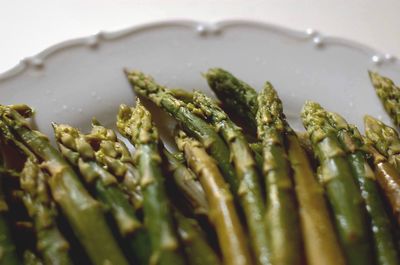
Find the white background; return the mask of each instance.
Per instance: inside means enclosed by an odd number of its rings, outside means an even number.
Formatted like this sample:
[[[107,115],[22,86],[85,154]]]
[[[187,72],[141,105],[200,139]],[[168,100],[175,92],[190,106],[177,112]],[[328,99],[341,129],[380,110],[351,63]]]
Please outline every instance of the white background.
[[[71,0],[67,1],[55,0],[0,0],[0,73],[15,65],[22,58],[33,55],[51,45],[67,39],[84,36],[96,33],[101,30],[115,30],[146,22],[171,18],[186,18],[209,21],[219,20],[225,18],[247,18],[265,21],[295,29],[302,30],[313,28],[327,35],[338,36],[357,41],[372,47],[381,52],[393,54],[400,58],[400,0],[309,0],[305,1],[293,0],[272,0],[268,1],[234,0],[221,0],[217,1],[203,0],[151,0],[141,1],[115,0],[111,1],[101,0]]]

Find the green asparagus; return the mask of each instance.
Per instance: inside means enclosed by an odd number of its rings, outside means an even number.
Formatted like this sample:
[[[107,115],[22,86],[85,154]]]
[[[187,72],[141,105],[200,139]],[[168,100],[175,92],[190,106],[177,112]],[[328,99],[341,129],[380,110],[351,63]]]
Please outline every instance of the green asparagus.
[[[149,239],[146,231],[137,217],[134,209],[130,204],[124,193],[119,187],[115,176],[111,174],[107,171],[95,161],[94,151],[86,139],[84,135],[80,133],[77,129],[67,125],[63,125],[53,124],[54,129],[57,142],[61,152],[67,160],[77,168],[87,184],[93,186],[96,192],[96,197],[110,208],[113,217],[116,223],[120,233],[123,237],[128,239],[133,255],[140,264],[148,264],[150,255],[149,249],[147,246]]]
[[[85,136],[85,138],[91,145],[95,152],[95,157],[98,163],[99,163],[112,174],[117,177],[120,182],[119,185],[124,192],[129,196],[131,202],[134,206],[136,210],[142,209],[143,198],[140,185],[140,174],[135,166],[130,152],[125,144],[118,139],[114,131],[103,126],[98,121],[94,120],[92,122],[92,129],[90,133]]]
[[[384,194],[389,202],[390,206],[395,217],[397,221],[398,225],[400,225],[400,176],[394,166],[387,161],[387,159],[376,150],[369,139],[365,137],[363,139],[365,143],[365,148],[368,153],[372,158],[372,161],[374,165],[374,170],[377,181],[381,188],[384,192]]]
[[[174,230],[173,219],[168,201],[166,195],[165,187],[163,185],[164,179],[161,170],[161,159],[158,148],[158,131],[152,122],[150,113],[144,108],[138,100],[134,109],[121,104],[117,118],[117,127],[120,133],[129,139],[136,148],[135,159],[137,162],[141,176],[141,182],[143,197],[145,224],[149,232],[151,245],[153,252],[150,261],[151,264],[171,265],[179,265],[185,263],[179,252],[179,242]]]
[[[58,151],[50,144],[47,138],[42,134],[29,128],[28,124],[20,114],[11,108],[4,106],[0,106],[0,120],[12,130],[14,136],[19,138],[24,145],[35,153],[43,162],[43,168],[48,171],[49,176],[48,180],[52,196],[56,202],[60,206],[70,225],[91,259],[95,265],[114,264],[123,265],[128,263],[119,248],[116,241],[107,225],[105,218],[99,203],[92,198],[86,190],[73,170]]]
[[[188,260],[190,265],[202,265],[207,264],[214,265],[218,265],[222,264],[219,257],[215,252],[210,246],[206,240],[200,228],[195,219],[187,218],[181,213],[177,210],[174,210],[174,216],[177,223],[177,230],[181,240]]]
[[[369,237],[368,221],[360,192],[354,179],[351,172],[351,168],[345,153],[338,140],[333,129],[328,122],[327,113],[319,104],[312,102],[306,102],[301,113],[303,123],[311,139],[315,153],[320,163],[321,181],[324,186],[332,209],[339,238],[349,265],[354,265],[374,264],[373,249]]]
[[[382,103],[386,111],[390,116],[393,120],[396,126],[400,126],[400,88],[394,84],[394,82],[388,78],[380,75],[377,73],[370,71],[369,74],[371,80],[376,92]]]
[[[301,235],[294,188],[291,177],[290,166],[284,144],[285,124],[281,117],[283,112],[282,105],[270,83],[267,82],[264,88],[260,93],[258,97],[258,109],[256,117],[258,138],[262,141],[264,162],[263,168],[266,190],[266,211],[265,220],[268,228],[271,251],[271,264],[299,264],[303,261]]]
[[[229,147],[239,184],[238,195],[239,201],[244,211],[246,221],[249,229],[251,245],[255,255],[257,264],[270,264],[269,256],[270,252],[267,239],[267,230],[264,218],[265,210],[265,206],[263,202],[260,184],[260,177],[257,171],[256,163],[254,159],[250,148],[242,132],[229,118],[222,109],[217,106],[210,98],[199,92],[195,92],[193,99],[195,105],[202,110],[203,114],[222,136]]]
[[[364,117],[365,129],[366,135],[380,153],[388,158],[388,160],[396,169],[400,174],[400,139],[398,134],[395,129],[372,117],[372,116],[367,115]]]
[[[176,141],[179,149],[184,152],[188,164],[197,175],[202,186],[205,192],[210,209],[209,217],[211,222],[215,228],[220,246],[222,250],[223,260],[224,264],[231,265],[248,265],[252,264],[249,252],[247,247],[245,235],[235,208],[233,197],[217,166],[216,162],[207,154],[203,146],[197,141],[187,136],[183,131],[179,131],[176,137]]]
[[[400,260],[397,252],[393,235],[394,230],[389,217],[385,210],[384,202],[381,198],[380,192],[376,183],[375,175],[372,170],[367,161],[367,157],[361,135],[356,127],[348,124],[341,116],[335,113],[328,113],[328,118],[331,125],[334,129],[339,140],[347,154],[348,159],[354,176],[360,188],[363,199],[370,218],[370,229],[372,232],[377,260],[380,265],[400,264]]]
[[[34,222],[37,239],[37,249],[43,258],[44,263],[50,265],[62,265],[73,264],[69,255],[69,244],[59,230],[56,221],[57,211],[55,203],[52,200],[49,195],[46,181],[49,177],[40,168],[38,164],[28,159],[25,163],[20,179],[22,189],[24,190],[23,201],[30,215]]]
[[[264,97],[262,104],[272,107],[269,111],[265,113],[270,115],[272,121],[281,122],[280,126],[285,126],[281,131],[281,135],[286,134],[284,138],[287,142],[288,148],[287,152],[289,161],[293,170],[293,176],[295,188],[300,210],[300,223],[303,236],[304,246],[308,264],[316,265],[323,264],[345,264],[344,257],[338,243],[333,224],[330,219],[329,212],[323,194],[323,189],[317,181],[315,177],[307,155],[298,136],[289,125],[283,112],[283,106],[276,91],[268,82],[260,96]]]
[[[181,101],[174,98],[168,89],[155,83],[154,79],[138,71],[134,71],[126,73],[130,82],[137,94],[149,99],[157,105],[162,108],[179,121],[183,129],[202,143],[211,154],[219,163],[219,167],[224,177],[228,182],[232,191],[235,191],[239,188],[238,181],[233,168],[230,162],[230,153],[228,148],[224,142],[212,126],[191,111],[184,102]]]
[[[241,119],[245,120],[247,125],[255,132],[257,129],[256,115],[258,107],[256,90],[244,82],[235,77],[230,73],[225,70],[218,68],[211,68],[204,75],[210,87],[222,103],[229,113],[236,113]]]
[[[174,181],[181,192],[186,199],[189,203],[193,210],[196,215],[203,215],[207,216],[209,209],[208,203],[205,196],[204,191],[197,179],[194,173],[189,169],[171,153],[164,148],[164,154],[167,159],[168,163],[168,169],[171,171],[174,178]]]

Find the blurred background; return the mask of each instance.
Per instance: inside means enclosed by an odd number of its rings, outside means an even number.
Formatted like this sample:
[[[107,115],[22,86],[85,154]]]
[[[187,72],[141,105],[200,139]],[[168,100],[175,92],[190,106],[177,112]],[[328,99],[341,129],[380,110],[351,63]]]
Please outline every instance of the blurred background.
[[[22,58],[33,55],[50,46],[64,40],[94,34],[101,30],[109,31],[116,30],[151,21],[175,18],[182,18],[209,21],[220,20],[226,18],[245,18],[263,21],[299,30],[313,28],[326,35],[337,36],[357,41],[373,48],[382,53],[388,53],[400,57],[400,0],[308,0],[304,1],[292,0],[222,0],[216,1],[204,0],[200,1],[186,0],[148,0],[144,1],[132,0],[115,0],[111,1],[101,0],[38,0],[34,1],[18,0],[0,0],[0,31],[1,35],[0,48],[0,72],[3,72],[18,63]]]

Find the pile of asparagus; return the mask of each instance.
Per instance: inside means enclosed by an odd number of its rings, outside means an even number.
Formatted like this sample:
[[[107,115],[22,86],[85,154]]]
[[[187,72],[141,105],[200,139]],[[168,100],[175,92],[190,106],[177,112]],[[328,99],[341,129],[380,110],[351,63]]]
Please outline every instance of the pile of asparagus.
[[[174,132],[176,147],[173,152],[163,144],[149,111],[138,98],[135,108],[121,104],[116,121],[117,133],[93,119],[91,132],[85,133],[67,124],[53,124],[57,148],[52,146],[47,137],[28,126],[33,112],[27,105],[0,106],[0,264],[85,264],[104,265],[145,264],[176,265],[184,264],[271,265],[337,265],[400,264],[400,139],[396,130],[369,116],[365,117],[365,136],[338,114],[327,111],[315,102],[306,102],[300,114],[307,134],[296,133],[287,122],[281,101],[272,85],[268,81],[260,93],[225,70],[212,68],[204,75],[219,101],[213,99],[198,91],[190,92],[178,89],[169,89],[156,83],[153,78],[138,71],[125,72],[136,95],[159,107],[175,118],[178,124]],[[400,91],[390,80],[375,73],[370,73],[372,81],[390,114],[399,125]]]

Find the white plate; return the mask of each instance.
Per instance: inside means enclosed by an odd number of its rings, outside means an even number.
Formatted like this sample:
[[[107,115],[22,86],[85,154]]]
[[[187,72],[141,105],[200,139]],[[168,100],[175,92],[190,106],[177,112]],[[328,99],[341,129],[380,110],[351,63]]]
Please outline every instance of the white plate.
[[[113,125],[119,104],[134,104],[134,95],[122,71],[124,67],[141,70],[154,76],[159,83],[172,87],[195,88],[210,92],[200,73],[211,67],[223,67],[259,90],[267,79],[273,83],[283,101],[285,110],[291,124],[297,129],[302,129],[299,117],[299,112],[305,100],[316,100],[328,109],[342,114],[351,122],[357,124],[362,130],[362,116],[367,113],[382,119],[386,122],[389,121],[369,81],[367,70],[378,71],[400,83],[400,61],[387,54],[378,53],[363,45],[337,38],[326,37],[313,30],[298,32],[256,22],[244,21],[225,21],[211,24],[192,21],[168,21],[144,25],[121,31],[108,33],[100,33],[90,37],[67,41],[49,48],[37,55],[23,60],[14,68],[0,75],[0,104],[26,103],[38,110],[35,121],[39,129],[52,136],[50,122],[68,123],[86,130],[89,126],[91,118],[95,116],[106,125]],[[154,116],[159,126],[172,127],[166,115],[158,114]]]

